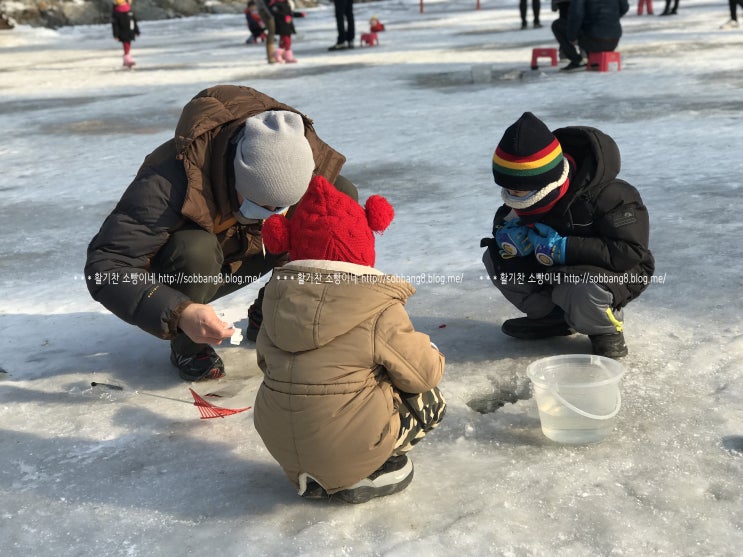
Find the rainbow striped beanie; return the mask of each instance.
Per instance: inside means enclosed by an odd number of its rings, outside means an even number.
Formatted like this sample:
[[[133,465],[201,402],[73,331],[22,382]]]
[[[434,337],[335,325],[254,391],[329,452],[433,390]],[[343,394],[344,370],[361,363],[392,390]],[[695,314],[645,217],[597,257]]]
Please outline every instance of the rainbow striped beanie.
[[[540,189],[560,179],[564,168],[564,158],[560,143],[543,122],[530,112],[526,112],[513,124],[507,128],[494,153],[492,166],[495,183],[504,188],[522,191],[532,191]]]

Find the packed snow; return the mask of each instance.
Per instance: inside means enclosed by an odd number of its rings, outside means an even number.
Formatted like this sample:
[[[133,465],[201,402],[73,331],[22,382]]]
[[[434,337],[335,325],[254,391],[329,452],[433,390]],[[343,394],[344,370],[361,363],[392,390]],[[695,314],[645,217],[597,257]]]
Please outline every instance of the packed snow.
[[[48,30],[23,26],[0,32],[1,221],[0,380],[0,553],[4,556],[71,556],[274,555],[737,556],[743,546],[743,321],[742,185],[743,30],[719,30],[729,16],[725,0],[682,1],[677,17],[637,16],[635,2],[623,20],[622,71],[562,73],[542,58],[539,70],[530,70],[531,48],[556,46],[548,24],[557,16],[542,1],[543,28],[521,30],[517,2],[424,1],[401,0],[356,4],[357,48],[328,53],[336,35],[332,5],[322,4],[297,21],[293,48],[299,64],[267,65],[263,45],[246,45],[247,31],[242,13],[140,23],[142,34],[133,45],[134,70],[121,69],[121,50],[106,24]],[[320,136],[348,157],[343,173],[359,186],[361,200],[379,192],[396,207],[396,220],[377,242],[377,268],[409,279],[418,290],[407,306],[416,329],[426,332],[448,358],[442,389],[450,404],[443,424],[411,452],[416,478],[405,492],[357,506],[301,500],[252,428],[252,410],[203,421],[188,388],[229,409],[251,406],[261,379],[252,342],[220,345],[229,376],[213,383],[185,384],[170,365],[168,344],[122,322],[89,297],[82,274],[87,245],[136,172],[145,155],[171,137],[181,107],[200,90],[219,83],[248,84],[312,116]],[[623,402],[613,430],[600,444],[562,445],[544,437],[525,366],[545,356],[590,351],[588,339],[580,335],[539,342],[516,341],[499,332],[503,320],[519,315],[487,279],[478,240],[488,235],[500,195],[491,175],[491,155],[505,128],[528,109],[552,127],[591,125],[612,135],[622,151],[622,177],[640,190],[651,214],[651,248],[658,263],[653,285],[624,312],[629,353],[620,387]],[[214,304],[225,320],[246,327],[246,311],[264,280]],[[387,26],[375,48],[357,46],[373,14]]]

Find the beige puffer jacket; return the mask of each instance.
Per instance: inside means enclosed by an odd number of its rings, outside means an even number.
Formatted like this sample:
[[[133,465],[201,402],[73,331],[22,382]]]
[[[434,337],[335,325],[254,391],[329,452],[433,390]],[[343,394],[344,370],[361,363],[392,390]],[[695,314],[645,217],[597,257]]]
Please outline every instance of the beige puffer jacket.
[[[416,290],[400,277],[385,275],[373,268],[347,263],[313,260],[292,262],[275,271],[266,288],[263,304],[263,323],[257,341],[258,362],[265,375],[254,405],[254,423],[266,446],[296,486],[301,472],[309,473],[330,493],[346,488],[371,474],[391,456],[400,428],[398,409],[401,400],[392,387],[405,392],[418,393],[430,390],[440,383],[444,368],[444,356],[432,346],[427,335],[415,331],[403,305]]]

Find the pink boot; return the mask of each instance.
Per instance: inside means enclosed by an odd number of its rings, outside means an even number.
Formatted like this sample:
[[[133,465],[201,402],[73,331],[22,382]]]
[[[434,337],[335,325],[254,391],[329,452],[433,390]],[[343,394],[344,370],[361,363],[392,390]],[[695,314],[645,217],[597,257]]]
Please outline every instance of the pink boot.
[[[285,62],[290,63],[296,63],[297,59],[294,57],[293,53],[290,49],[286,49],[284,53],[284,58]]]
[[[128,68],[130,69],[137,63],[132,59],[130,54],[125,54],[123,57],[123,65]]]
[[[279,63],[283,63],[286,61],[284,58],[285,49],[279,48],[274,52],[274,58],[275,62]]]

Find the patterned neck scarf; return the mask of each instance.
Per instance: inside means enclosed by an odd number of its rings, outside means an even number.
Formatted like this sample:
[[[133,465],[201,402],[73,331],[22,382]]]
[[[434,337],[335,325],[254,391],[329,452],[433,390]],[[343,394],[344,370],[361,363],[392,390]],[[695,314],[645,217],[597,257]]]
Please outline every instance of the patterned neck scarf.
[[[525,220],[536,221],[543,215],[549,212],[555,205],[566,193],[570,184],[570,176],[575,163],[569,155],[565,154],[565,159],[563,167],[563,171],[559,179],[539,189],[532,192],[526,196],[520,197],[509,194],[506,188],[502,189],[502,198],[504,203],[513,209],[520,219]]]

